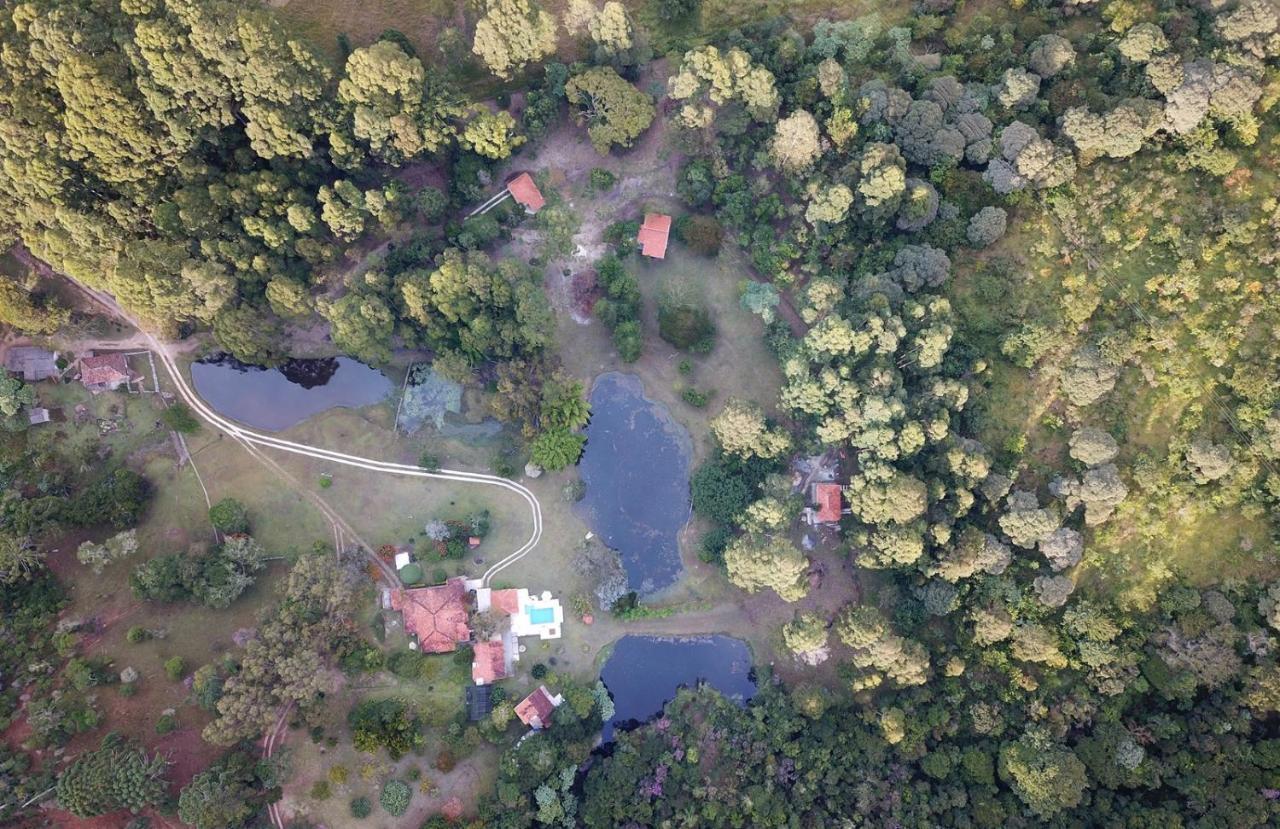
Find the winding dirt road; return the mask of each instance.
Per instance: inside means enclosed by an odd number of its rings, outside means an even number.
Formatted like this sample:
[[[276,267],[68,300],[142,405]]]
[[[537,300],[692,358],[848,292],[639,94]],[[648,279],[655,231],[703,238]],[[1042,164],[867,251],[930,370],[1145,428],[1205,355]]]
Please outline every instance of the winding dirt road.
[[[444,469],[429,471],[416,466],[366,458],[300,443],[250,430],[214,412],[190,387],[178,366],[161,341],[147,333],[147,339],[168,372],[179,395],[192,411],[211,425],[250,445],[268,448],[371,471],[401,476],[445,480],[497,487],[515,493],[529,506],[533,527],[531,535],[522,546],[490,567],[483,575],[482,582],[487,585],[498,572],[522,558],[535,548],[542,536],[543,523],[540,503],[531,491],[516,482],[490,474]]]

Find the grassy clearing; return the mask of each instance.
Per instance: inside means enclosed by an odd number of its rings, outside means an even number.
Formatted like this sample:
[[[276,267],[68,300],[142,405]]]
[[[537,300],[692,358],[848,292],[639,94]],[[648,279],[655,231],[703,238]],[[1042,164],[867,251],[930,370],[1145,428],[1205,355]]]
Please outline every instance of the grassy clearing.
[[[1130,603],[1150,604],[1160,587],[1176,573],[1199,585],[1257,574],[1274,564],[1267,549],[1267,523],[1242,504],[1228,481],[1200,487],[1193,484],[1182,460],[1182,448],[1192,436],[1236,442],[1218,407],[1235,409],[1219,366],[1257,352],[1264,333],[1248,312],[1256,286],[1248,284],[1250,250],[1195,192],[1195,178],[1173,177],[1155,161],[1139,158],[1125,168],[1125,185],[1116,189],[1087,169],[1078,186],[1085,209],[1076,217],[1080,237],[1095,240],[1096,268],[1086,266],[1086,253],[1067,243],[1050,218],[1014,229],[998,246],[977,256],[972,269],[959,260],[950,295],[965,328],[964,334],[992,363],[971,403],[971,418],[1002,462],[1017,463],[1025,483],[1041,485],[1071,465],[1064,446],[1072,431],[1085,424],[1106,429],[1121,443],[1118,464],[1129,485],[1129,496],[1111,522],[1090,531],[1082,581]],[[1069,407],[1058,386],[1058,373],[1076,347],[1089,342],[1108,344],[1125,362],[1113,391],[1084,410]],[[1002,332],[1016,331],[1025,320],[1056,331],[1051,348],[1030,372],[998,356]],[[1241,214],[1257,209],[1275,175],[1261,167],[1245,171],[1225,190]],[[1004,259],[1012,268],[991,268]]]

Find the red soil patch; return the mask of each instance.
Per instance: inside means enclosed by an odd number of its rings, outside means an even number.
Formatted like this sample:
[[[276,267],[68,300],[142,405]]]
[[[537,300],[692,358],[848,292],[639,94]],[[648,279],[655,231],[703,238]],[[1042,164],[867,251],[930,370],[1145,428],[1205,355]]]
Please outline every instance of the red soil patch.
[[[603,293],[597,282],[597,275],[595,271],[587,270],[578,273],[573,276],[570,288],[574,312],[582,318],[588,318],[592,315],[595,303],[602,297]]]

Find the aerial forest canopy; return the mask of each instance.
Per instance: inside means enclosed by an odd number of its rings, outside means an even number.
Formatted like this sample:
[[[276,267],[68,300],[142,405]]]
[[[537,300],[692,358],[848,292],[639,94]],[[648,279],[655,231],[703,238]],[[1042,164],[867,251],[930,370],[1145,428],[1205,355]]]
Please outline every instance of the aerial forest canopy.
[[[6,239],[17,238],[56,269],[92,287],[108,291],[149,325],[173,333],[184,323],[211,324],[232,343],[269,331],[277,319],[309,315],[321,287],[313,283],[313,272],[372,225],[393,223],[406,207],[403,187],[369,171],[373,165],[396,165],[451,146],[462,111],[451,93],[397,42],[385,40],[354,50],[336,72],[312,46],[292,36],[264,8],[236,2],[143,2],[9,4],[0,15],[3,56],[0,186]]]
[[[549,728],[504,744],[514,712],[504,693],[483,726],[456,721],[452,739],[504,743],[492,795],[479,799],[477,827],[702,827],[951,826],[1260,827],[1280,824],[1280,18],[1272,0],[920,0],[864,14],[755,15],[729,0],[467,1],[428,57],[394,30],[330,59],[260,5],[216,0],[38,0],[0,8],[0,243],[16,244],[171,337],[204,330],[239,359],[266,364],[288,356],[291,329],[316,328],[341,352],[381,365],[400,347],[423,352],[421,398],[476,392],[527,452],[504,475],[529,460],[552,481],[581,456],[590,415],[583,379],[558,364],[556,290],[588,249],[595,302],[581,320],[602,327],[592,370],[640,361],[651,338],[694,356],[717,348],[715,315],[737,310],[763,336],[779,386],[750,400],[730,368],[704,418],[690,488],[699,557],[732,585],[744,619],[783,614],[751,635],[761,673],[757,698],[742,706],[705,688],[683,691],[656,721],[617,733],[610,751],[592,754],[612,704],[603,688],[572,687]],[[380,649],[363,641],[355,566],[303,556],[271,618],[238,657],[197,671],[193,691],[211,716],[204,739],[224,747],[258,739],[287,705],[319,718],[328,665],[383,666]],[[121,531],[78,548],[81,562],[100,569],[139,551],[135,528],[153,490],[124,466],[85,477],[20,447],[1,469],[0,597],[31,606],[11,630],[30,643],[61,607],[39,543],[57,526]],[[561,120],[610,163],[632,152],[673,167],[661,194],[640,192],[655,170],[631,178],[625,198],[679,200],[672,256],[734,262],[738,309],[707,309],[673,289],[651,309],[661,262],[636,256],[638,222],[595,228],[571,204],[610,191],[615,173],[601,167],[547,193],[542,210],[462,217],[497,191],[513,152],[534,153]],[[233,503],[215,508],[223,537],[211,553],[150,556],[131,579],[138,598],[224,608],[248,589],[267,558]],[[74,762],[57,786],[76,814],[158,800],[154,757],[114,736]],[[386,699],[353,710],[356,744],[411,753],[425,728],[407,702]],[[0,281],[0,322],[52,334],[71,313]],[[817,530],[793,475],[814,460],[838,466],[838,515]],[[621,612],[577,596],[594,631],[681,608],[637,606],[634,592]],[[0,408],[15,435],[35,392],[9,377]],[[233,752],[203,775],[234,772],[241,788],[266,791]],[[405,781],[383,787],[383,811],[404,815],[413,796]],[[814,561],[824,554],[854,586],[835,598]],[[179,800],[188,815],[220,787],[204,775]],[[693,373],[694,357],[663,350],[673,376]],[[701,410],[710,396],[688,386],[672,398]],[[582,480],[558,481],[566,502],[582,498]],[[493,244],[519,222],[526,246]],[[469,101],[465,89],[500,89],[494,101]],[[0,686],[6,712],[19,710],[16,690]],[[70,739],[61,720],[39,738]]]

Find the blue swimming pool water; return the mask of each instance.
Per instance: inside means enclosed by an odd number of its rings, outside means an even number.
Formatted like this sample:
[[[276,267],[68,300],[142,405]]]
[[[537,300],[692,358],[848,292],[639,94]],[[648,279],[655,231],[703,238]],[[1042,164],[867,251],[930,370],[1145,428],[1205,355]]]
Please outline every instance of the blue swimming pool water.
[[[546,624],[554,622],[554,609],[543,607],[539,608],[531,607],[526,610],[532,624]]]

